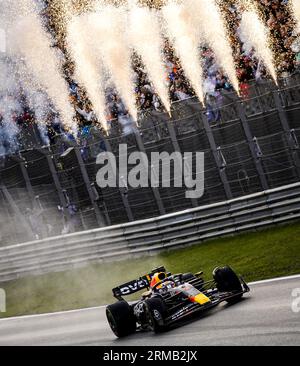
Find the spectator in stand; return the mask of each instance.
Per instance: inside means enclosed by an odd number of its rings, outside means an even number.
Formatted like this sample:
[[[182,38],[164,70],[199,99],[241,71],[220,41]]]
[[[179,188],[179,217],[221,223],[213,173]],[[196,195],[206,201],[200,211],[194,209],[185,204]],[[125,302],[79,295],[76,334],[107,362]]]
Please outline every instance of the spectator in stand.
[[[295,31],[295,25],[289,10],[289,0],[255,0],[265,22],[271,31],[272,37],[272,46],[277,53],[276,64],[279,75],[285,75],[292,72],[300,67],[300,42]],[[265,66],[254,57],[253,53],[245,54],[238,33],[241,17],[240,7],[235,0],[225,0],[218,5],[222,8],[228,27],[228,32],[234,56],[242,97],[247,98],[249,94],[249,81],[254,79],[259,80],[267,76]],[[51,12],[51,2],[40,0],[44,3],[42,13],[44,17],[44,23],[50,32],[56,39],[55,46],[61,49],[65,55],[64,75],[69,84],[70,92],[70,101],[74,107],[79,128],[84,130],[86,126],[97,125],[96,116],[84,90],[76,83],[74,73],[74,65],[68,54],[65,39],[57,34],[57,26]],[[166,81],[169,85],[169,92],[171,101],[184,100],[195,95],[194,91],[186,78],[179,60],[174,51],[170,42],[166,39],[164,45],[166,76]],[[136,102],[139,111],[143,112],[152,109],[161,112],[164,108],[149,79],[140,58],[134,53],[133,60]],[[219,68],[212,51],[209,47],[202,47],[202,57],[204,69],[204,89],[209,97],[210,101],[225,92],[233,90],[232,86],[223,71]],[[112,126],[117,119],[128,129],[130,119],[127,111],[117,91],[111,88],[106,88],[107,119]],[[55,143],[57,135],[64,135],[68,139],[74,140],[74,136],[67,133],[61,128],[58,117],[55,113],[50,113],[46,122],[50,144]],[[18,99],[22,106],[24,112],[14,116],[17,125],[30,127],[34,122],[34,115],[28,107],[24,93],[20,90]],[[162,1],[151,1],[151,6],[160,6]],[[211,118],[215,121],[219,116]]]

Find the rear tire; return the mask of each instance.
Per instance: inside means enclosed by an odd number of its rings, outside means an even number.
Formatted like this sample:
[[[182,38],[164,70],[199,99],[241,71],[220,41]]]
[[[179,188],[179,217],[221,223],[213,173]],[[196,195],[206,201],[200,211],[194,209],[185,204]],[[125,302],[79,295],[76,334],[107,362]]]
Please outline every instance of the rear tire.
[[[152,297],[154,298],[147,299],[145,302],[145,309],[149,327],[156,333],[160,333],[166,330],[166,326],[164,321],[166,316],[167,310],[165,305],[163,301],[160,297]]]
[[[229,303],[234,303],[238,301],[242,298],[243,294],[243,291],[241,283],[238,277],[234,271],[228,266],[224,266],[226,267],[220,267],[216,268],[213,272],[213,277],[216,283],[216,284],[218,291],[223,292],[237,292],[238,294],[227,300],[225,300]]]
[[[136,330],[136,320],[132,309],[129,304],[125,301],[120,301],[116,303],[108,306],[107,306],[106,310],[106,314],[108,322],[112,330],[116,336],[120,338],[133,334]]]

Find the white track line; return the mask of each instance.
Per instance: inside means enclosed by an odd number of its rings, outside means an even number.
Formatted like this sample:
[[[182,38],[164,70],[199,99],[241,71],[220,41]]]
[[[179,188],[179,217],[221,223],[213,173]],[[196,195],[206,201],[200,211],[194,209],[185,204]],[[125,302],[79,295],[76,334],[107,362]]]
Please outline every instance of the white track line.
[[[267,283],[278,282],[278,281],[291,280],[300,278],[300,275],[292,275],[294,276],[289,276],[276,278],[264,280],[252,282],[248,284],[250,285],[254,285]]]
[[[43,317],[57,316],[65,314],[67,315],[69,314],[81,312],[96,310],[98,310],[107,306],[105,305],[101,305],[103,306],[85,308],[81,309],[77,309],[64,311],[49,313],[39,314],[29,315],[25,315],[21,316],[4,318],[0,318],[0,322],[4,321],[13,320],[17,320],[27,318],[25,319]]]
[[[94,307],[79,309],[65,311],[50,313],[31,315],[27,315],[16,317],[3,318],[2,320],[0,317],[0,322],[9,321],[15,321],[21,319],[26,319],[44,317],[49,317],[53,316],[66,315],[74,313],[89,311],[98,310],[107,306],[105,305],[102,306]],[[250,286],[269,283],[283,281],[287,280],[300,279],[300,274],[296,275],[284,277],[275,278],[248,283]]]

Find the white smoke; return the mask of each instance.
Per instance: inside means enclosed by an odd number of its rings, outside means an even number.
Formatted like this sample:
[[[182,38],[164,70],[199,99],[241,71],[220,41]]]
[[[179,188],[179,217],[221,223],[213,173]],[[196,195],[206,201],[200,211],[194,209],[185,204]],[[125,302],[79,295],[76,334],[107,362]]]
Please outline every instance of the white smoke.
[[[170,3],[161,9],[166,22],[167,34],[173,43],[177,54],[180,59],[186,75],[194,89],[199,99],[202,103],[204,102],[203,87],[202,88],[203,80],[203,72],[200,59],[200,53],[199,49],[200,41],[198,32],[193,23],[193,10],[184,4],[180,5],[174,3]]]
[[[269,32],[267,28],[263,23],[256,12],[251,10],[252,11],[246,11],[242,14],[242,18],[240,26],[238,32],[240,38],[244,45],[244,48],[247,53],[250,53],[252,49],[254,49],[255,55],[258,59],[262,61],[268,70],[275,82],[277,82],[277,78],[273,55],[271,49],[269,45]]]
[[[168,112],[170,112],[170,104],[168,88],[166,81],[167,75],[163,63],[163,58],[162,54],[163,46],[163,42],[161,34],[161,30],[158,19],[158,12],[145,7],[140,7],[135,4],[135,2],[132,2],[129,10],[129,34],[132,46],[141,57],[149,78],[153,84],[155,90]]]
[[[75,78],[80,85],[85,88],[89,98],[91,101],[97,117],[106,130],[107,126],[105,112],[105,100],[103,84],[101,63],[93,45],[94,39],[94,35],[88,31],[89,27],[89,18],[86,14],[82,16],[73,17],[67,26],[67,43],[73,59],[75,63]]]
[[[219,64],[227,75],[235,90],[239,93],[239,83],[237,78],[234,60],[231,47],[227,35],[227,33],[223,18],[220,10],[216,4],[215,0],[206,0],[204,6],[203,2],[196,0],[186,0],[185,5],[191,12],[193,21],[191,22],[199,31],[199,35],[203,43],[207,43],[214,53],[218,64]]]
[[[14,97],[7,95],[3,96],[5,97],[0,97],[0,102],[1,106],[0,111],[0,155],[11,154],[16,152],[18,148],[18,137],[19,129],[16,123],[16,116],[20,114],[22,111],[21,105],[18,103]]]
[[[128,110],[135,121],[137,120],[137,111],[135,101],[133,79],[131,65],[131,57],[129,41],[127,35],[126,29],[127,25],[126,23],[127,19],[124,8],[118,8],[111,6],[105,6],[107,7],[102,7],[96,12],[89,15],[88,18],[89,33],[93,35],[93,44],[97,53],[101,55],[102,60],[105,66],[109,71],[111,78],[121,95]]]
[[[7,54],[10,58],[18,63],[22,67],[18,67],[19,77],[26,87],[32,90],[37,88],[46,93],[53,103],[60,115],[62,122],[66,127],[75,131],[76,128],[73,122],[73,114],[74,112],[69,100],[67,84],[61,75],[62,65],[62,56],[52,45],[52,40],[49,34],[44,27],[37,11],[35,4],[32,0],[12,0],[8,6],[4,7],[2,17],[5,28],[7,40]]]
[[[38,129],[44,146],[49,146],[50,142],[48,135],[47,127],[45,123],[48,119],[49,113],[53,112],[51,109],[49,99],[46,94],[38,90],[32,91],[28,88],[26,92],[27,99],[29,106],[29,108],[35,112],[35,121],[37,124]]]
[[[300,33],[300,0],[291,0],[291,8],[295,19],[297,23],[296,31],[299,33]]]
[[[2,29],[0,29],[0,53],[5,53],[6,51],[6,34],[4,30]]]
[[[16,117],[22,113],[22,108],[20,104],[15,96],[17,93],[17,84],[12,74],[12,69],[5,58],[1,58],[0,61],[0,157],[10,153],[14,153],[18,148],[18,137],[19,129],[16,123]]]

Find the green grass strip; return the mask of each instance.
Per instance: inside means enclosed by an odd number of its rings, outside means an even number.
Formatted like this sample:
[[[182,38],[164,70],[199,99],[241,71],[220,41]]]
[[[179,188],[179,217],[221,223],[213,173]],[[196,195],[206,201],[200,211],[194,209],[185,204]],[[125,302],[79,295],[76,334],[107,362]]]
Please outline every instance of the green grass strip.
[[[174,273],[185,272],[195,272],[203,270],[207,279],[211,278],[212,270],[217,266],[227,264],[231,266],[248,281],[260,280],[275,277],[291,275],[300,273],[300,223],[295,223],[288,225],[273,227],[266,230],[245,233],[240,235],[207,241],[188,248],[164,252],[158,255],[111,263],[97,263],[75,270],[38,276],[32,276],[1,284],[0,287],[6,290],[7,302],[7,312],[0,315],[2,317],[60,311],[97,306],[114,302],[110,291],[115,286],[143,275],[156,266],[163,265],[170,271]]]

